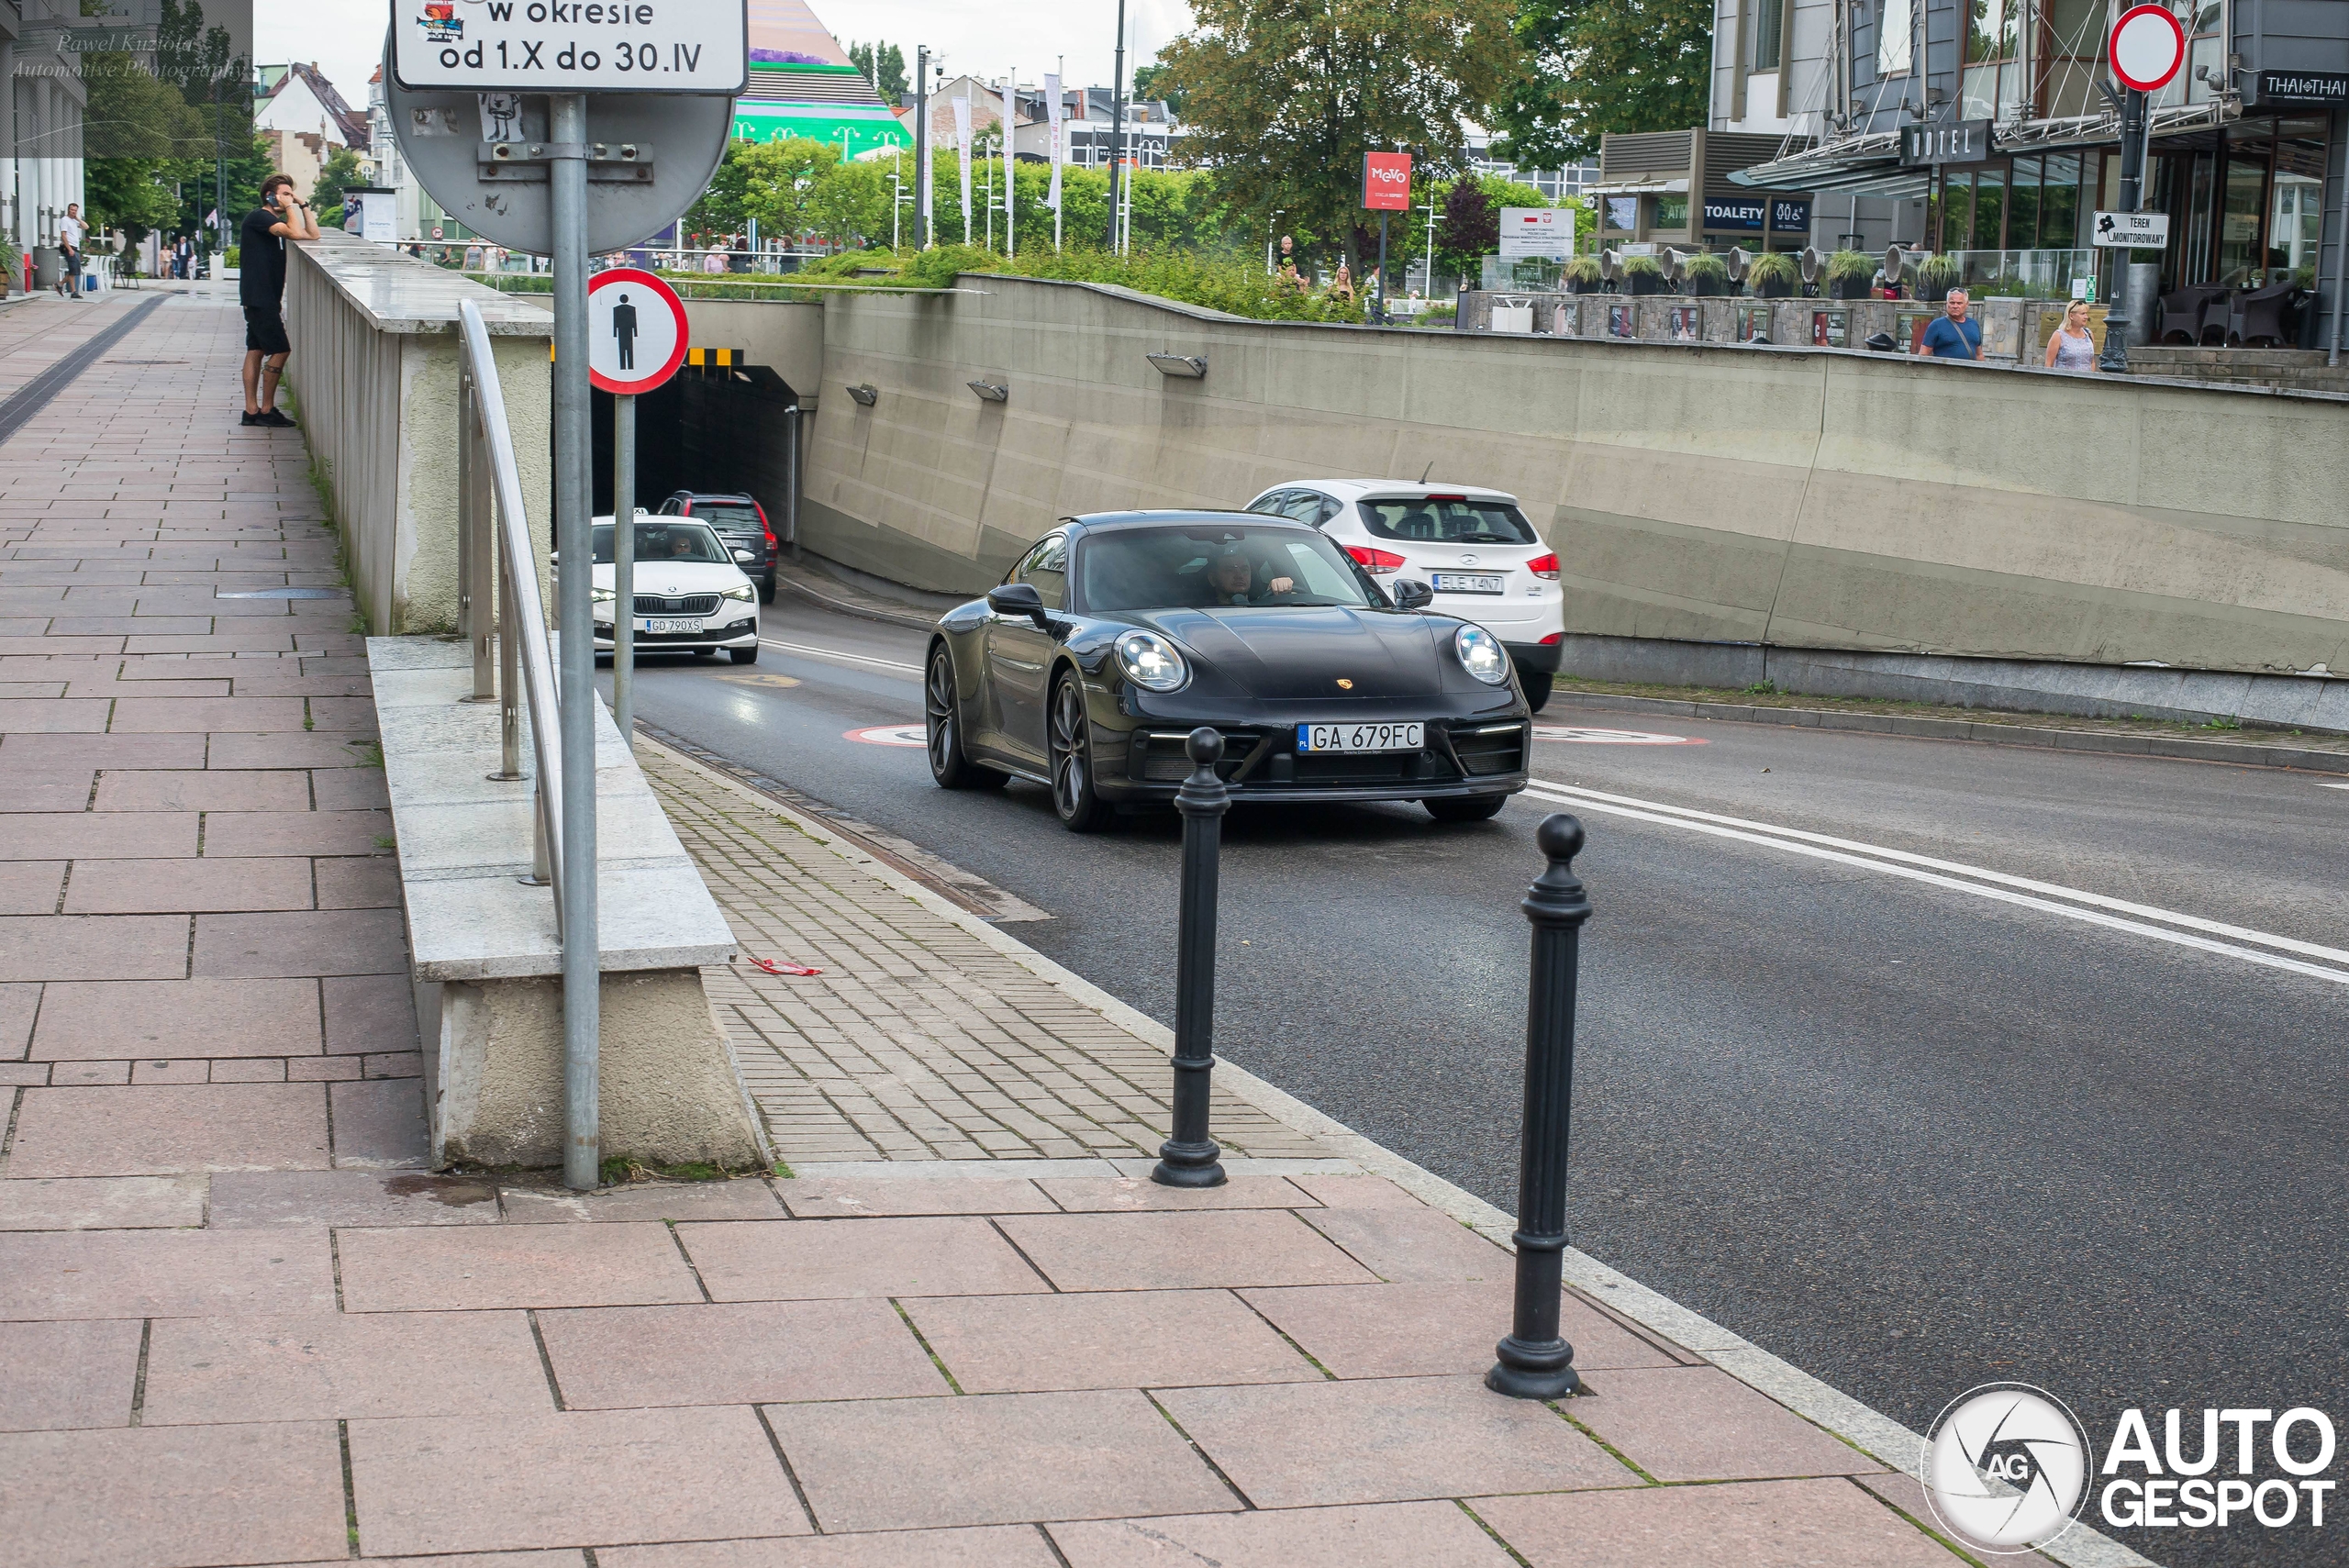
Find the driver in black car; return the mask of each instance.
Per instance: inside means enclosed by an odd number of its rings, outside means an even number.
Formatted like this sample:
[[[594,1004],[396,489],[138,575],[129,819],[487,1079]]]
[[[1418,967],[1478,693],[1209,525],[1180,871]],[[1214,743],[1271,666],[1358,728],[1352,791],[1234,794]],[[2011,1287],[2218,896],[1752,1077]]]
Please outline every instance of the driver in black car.
[[[1267,605],[1285,602],[1295,587],[1293,579],[1284,574],[1272,577],[1262,595],[1253,592],[1257,566],[1241,547],[1234,545],[1211,561],[1208,573],[1215,606]]]

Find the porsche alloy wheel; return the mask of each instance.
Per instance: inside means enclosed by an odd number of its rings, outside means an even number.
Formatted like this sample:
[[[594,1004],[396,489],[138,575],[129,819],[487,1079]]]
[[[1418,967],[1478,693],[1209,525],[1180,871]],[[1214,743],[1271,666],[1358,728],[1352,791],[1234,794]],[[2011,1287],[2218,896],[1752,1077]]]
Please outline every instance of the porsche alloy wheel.
[[[1050,710],[1049,753],[1053,808],[1064,826],[1075,832],[1097,832],[1108,822],[1113,808],[1098,795],[1093,781],[1084,695],[1079,681],[1072,674],[1063,676],[1054,686]]]
[[[941,644],[933,652],[925,686],[926,734],[928,755],[934,781],[948,790],[998,787],[1008,781],[999,771],[983,768],[970,762],[963,753],[952,659],[949,650]]]

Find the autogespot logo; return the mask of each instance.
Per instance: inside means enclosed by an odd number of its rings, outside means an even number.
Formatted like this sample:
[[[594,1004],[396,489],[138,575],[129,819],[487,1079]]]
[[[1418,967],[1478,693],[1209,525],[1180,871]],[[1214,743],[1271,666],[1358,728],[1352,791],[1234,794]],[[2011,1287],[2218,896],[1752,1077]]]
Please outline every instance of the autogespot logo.
[[[2068,1407],[2044,1390],[2021,1384],[1994,1384],[1970,1390],[1942,1411],[1928,1433],[1920,1477],[1939,1522],[1961,1540],[1988,1553],[2023,1552],[2050,1543],[2073,1525],[2085,1501],[2092,1462],[2084,1429]]]

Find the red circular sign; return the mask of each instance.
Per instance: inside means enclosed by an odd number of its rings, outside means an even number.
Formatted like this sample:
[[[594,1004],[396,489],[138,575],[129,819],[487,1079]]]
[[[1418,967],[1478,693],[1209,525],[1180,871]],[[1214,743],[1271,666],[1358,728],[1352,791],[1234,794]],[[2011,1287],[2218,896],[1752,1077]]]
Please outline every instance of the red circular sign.
[[[597,390],[631,395],[653,390],[672,377],[686,355],[689,339],[687,313],[682,301],[671,287],[651,272],[633,268],[614,268],[591,276],[588,286],[589,380]]]
[[[2108,53],[2114,74],[2125,86],[2141,92],[2154,93],[2170,83],[2185,61],[2187,43],[2184,29],[2176,16],[2164,6],[2148,4],[2132,6],[2115,21],[2108,39]]]

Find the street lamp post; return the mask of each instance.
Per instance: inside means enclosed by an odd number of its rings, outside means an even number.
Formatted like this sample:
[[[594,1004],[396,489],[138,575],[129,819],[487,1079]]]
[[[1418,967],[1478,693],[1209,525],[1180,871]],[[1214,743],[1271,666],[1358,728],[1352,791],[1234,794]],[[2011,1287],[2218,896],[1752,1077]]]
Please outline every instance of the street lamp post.
[[[915,222],[917,249],[926,250],[930,242],[930,159],[929,155],[930,115],[928,107],[930,52],[926,45],[918,47],[918,67],[916,82],[916,115],[917,188]]]
[[[1116,253],[1120,248],[1120,214],[1119,204],[1124,106],[1125,0],[1119,0],[1112,99],[1108,248]]]
[[[2120,211],[2130,215],[2140,210],[2146,134],[2147,94],[2132,88],[2116,95],[2110,86],[2099,81],[2099,87],[2121,112],[2121,141]],[[2118,250],[2114,285],[2109,299],[2106,338],[2099,369],[2106,373],[2128,373],[2127,348],[2129,299],[2129,272],[2133,250],[2124,248]]]

